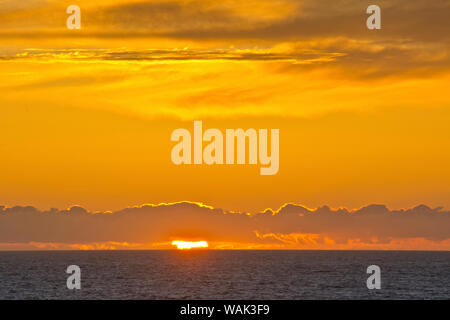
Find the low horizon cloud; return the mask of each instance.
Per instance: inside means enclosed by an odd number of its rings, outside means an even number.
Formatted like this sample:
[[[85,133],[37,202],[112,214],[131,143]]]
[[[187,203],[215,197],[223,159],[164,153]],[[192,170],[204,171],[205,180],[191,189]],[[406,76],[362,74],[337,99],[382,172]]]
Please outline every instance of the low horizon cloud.
[[[174,203],[150,204],[128,208],[112,212],[91,212],[79,206],[74,206],[65,210],[53,209],[41,211],[32,206],[0,207],[0,250],[47,249],[169,249],[173,239],[209,240],[212,249],[373,249],[450,250],[450,212],[422,205],[407,209],[391,210],[384,205],[371,204],[354,210],[344,208],[332,209],[327,206],[311,209],[295,204],[285,204],[277,210],[267,209],[263,212],[255,213],[240,213],[228,211],[194,202],[183,201]]]

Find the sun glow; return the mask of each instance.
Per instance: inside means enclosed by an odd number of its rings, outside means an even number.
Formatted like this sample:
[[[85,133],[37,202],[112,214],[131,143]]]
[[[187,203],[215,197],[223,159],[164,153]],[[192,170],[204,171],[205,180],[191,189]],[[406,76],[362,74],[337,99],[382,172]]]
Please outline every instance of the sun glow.
[[[196,248],[208,248],[208,243],[205,241],[190,242],[186,241],[182,241],[174,240],[176,241],[172,241],[172,245],[176,246],[178,248],[176,249],[182,250]]]

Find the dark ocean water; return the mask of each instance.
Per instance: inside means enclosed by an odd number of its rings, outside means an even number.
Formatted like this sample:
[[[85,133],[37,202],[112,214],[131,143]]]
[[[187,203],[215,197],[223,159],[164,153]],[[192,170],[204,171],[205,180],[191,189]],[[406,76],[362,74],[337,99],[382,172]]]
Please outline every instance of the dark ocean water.
[[[203,251],[93,251],[57,252],[0,252],[0,299],[450,299],[450,252],[404,252],[360,251],[222,251],[207,250]],[[73,264],[81,267],[81,290],[68,290],[66,286],[66,267]],[[381,267],[381,290],[368,290],[366,286],[366,267],[374,264]]]

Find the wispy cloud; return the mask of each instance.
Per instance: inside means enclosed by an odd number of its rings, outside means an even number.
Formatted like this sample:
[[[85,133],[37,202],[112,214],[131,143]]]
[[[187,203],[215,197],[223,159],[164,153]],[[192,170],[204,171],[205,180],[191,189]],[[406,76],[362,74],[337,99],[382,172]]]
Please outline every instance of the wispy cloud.
[[[353,38],[371,38],[364,25],[365,8],[371,3],[357,0],[323,1],[306,0],[248,1],[229,0],[225,1],[187,1],[183,0],[139,1],[99,1],[93,2],[79,0],[78,4],[83,10],[84,23],[86,32],[74,33],[62,33],[58,36],[68,36],[121,37],[126,36],[165,37],[198,39],[261,39],[274,40],[345,36]],[[383,23],[386,31],[374,37],[408,39],[418,41],[441,41],[448,38],[450,25],[447,14],[450,6],[446,0],[431,1],[421,0],[412,2],[407,0],[389,1],[383,0],[379,3],[383,10]],[[36,35],[54,37],[55,33],[49,32],[49,28],[57,28],[64,29],[65,7],[60,1],[19,1],[8,0],[3,2],[0,13],[1,29],[11,31],[23,31],[19,33],[9,33],[10,36],[23,37],[31,30],[42,29]]]
[[[27,49],[17,52],[0,55],[0,60],[7,61],[22,60],[39,61],[43,62],[74,61],[80,62],[87,61],[136,61],[140,62],[165,61],[212,61],[216,60],[245,61],[290,61],[294,63],[309,63],[331,61],[344,54],[336,52],[330,52],[315,50],[305,50],[294,52],[277,52],[277,50],[263,49],[248,49],[246,50],[230,48],[226,49],[186,49],[150,49],[137,51],[102,49]]]

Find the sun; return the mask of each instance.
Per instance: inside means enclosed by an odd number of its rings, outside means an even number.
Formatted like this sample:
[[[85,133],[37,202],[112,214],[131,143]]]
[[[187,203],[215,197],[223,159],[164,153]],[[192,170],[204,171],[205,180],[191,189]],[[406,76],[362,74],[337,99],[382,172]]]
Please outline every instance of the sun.
[[[172,245],[176,246],[178,250],[186,250],[194,248],[208,248],[208,244],[207,241],[200,241],[192,242],[186,241],[174,240],[173,242],[172,240]]]

